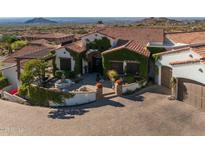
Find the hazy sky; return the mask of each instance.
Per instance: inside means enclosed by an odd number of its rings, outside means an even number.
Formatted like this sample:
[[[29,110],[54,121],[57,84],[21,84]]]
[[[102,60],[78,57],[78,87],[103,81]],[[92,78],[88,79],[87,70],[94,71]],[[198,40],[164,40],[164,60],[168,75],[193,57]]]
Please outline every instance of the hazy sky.
[[[204,5],[204,0],[173,0],[169,1],[163,0],[1,0],[0,5],[0,17],[34,17],[38,16],[43,17],[47,17],[51,16],[53,17],[57,16],[66,17],[78,17],[80,16],[97,17],[101,16],[106,17],[114,16],[119,17],[119,16],[128,17],[137,17],[135,16],[143,17],[156,16],[154,17],[169,16],[175,16],[173,17],[179,16],[188,17],[186,16],[195,17],[193,16],[201,17],[205,16]]]

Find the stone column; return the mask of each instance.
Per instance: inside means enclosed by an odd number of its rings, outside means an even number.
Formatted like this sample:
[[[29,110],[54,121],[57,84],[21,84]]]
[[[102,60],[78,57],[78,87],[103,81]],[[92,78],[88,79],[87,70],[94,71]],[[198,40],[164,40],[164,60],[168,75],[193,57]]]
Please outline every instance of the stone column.
[[[96,99],[102,99],[103,97],[103,88],[102,83],[97,83],[96,86]]]
[[[122,81],[121,80],[117,80],[115,83],[115,94],[118,96],[122,96]]]

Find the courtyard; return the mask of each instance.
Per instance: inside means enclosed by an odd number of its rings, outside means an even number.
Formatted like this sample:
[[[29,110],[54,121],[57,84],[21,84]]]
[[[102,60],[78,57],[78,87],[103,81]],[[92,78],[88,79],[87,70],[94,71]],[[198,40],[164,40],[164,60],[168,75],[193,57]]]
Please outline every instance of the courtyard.
[[[61,108],[50,108],[26,106],[1,100],[0,105],[0,135],[205,135],[205,113],[191,106],[181,102],[175,101],[170,101],[167,99],[168,89],[154,85],[149,87],[148,87],[139,93],[122,97],[111,96],[101,100],[85,105],[73,107]]]

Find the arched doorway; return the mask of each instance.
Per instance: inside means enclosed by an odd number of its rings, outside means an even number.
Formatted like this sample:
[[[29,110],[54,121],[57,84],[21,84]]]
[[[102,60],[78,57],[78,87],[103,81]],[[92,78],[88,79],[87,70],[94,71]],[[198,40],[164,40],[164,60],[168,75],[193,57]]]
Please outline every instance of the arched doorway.
[[[162,85],[170,89],[171,88],[170,83],[170,81],[172,77],[172,68],[171,68],[167,66],[162,66],[161,69],[161,85]]]
[[[95,52],[90,53],[86,56],[88,56],[88,69],[89,73],[98,72],[98,73],[102,73],[103,72],[102,61],[101,53],[99,51],[95,51]]]

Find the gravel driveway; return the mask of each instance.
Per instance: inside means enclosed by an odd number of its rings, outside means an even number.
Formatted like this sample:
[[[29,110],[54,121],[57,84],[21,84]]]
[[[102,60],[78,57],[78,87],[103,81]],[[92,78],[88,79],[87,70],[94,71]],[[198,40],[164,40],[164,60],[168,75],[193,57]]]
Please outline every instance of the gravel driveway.
[[[82,106],[70,108],[59,108],[57,109],[27,106],[9,102],[3,101],[0,102],[0,135],[205,135],[205,112],[196,109],[189,105],[176,101],[167,101],[167,89],[157,86],[153,86],[143,93],[141,95],[137,94],[125,97],[113,97]]]

